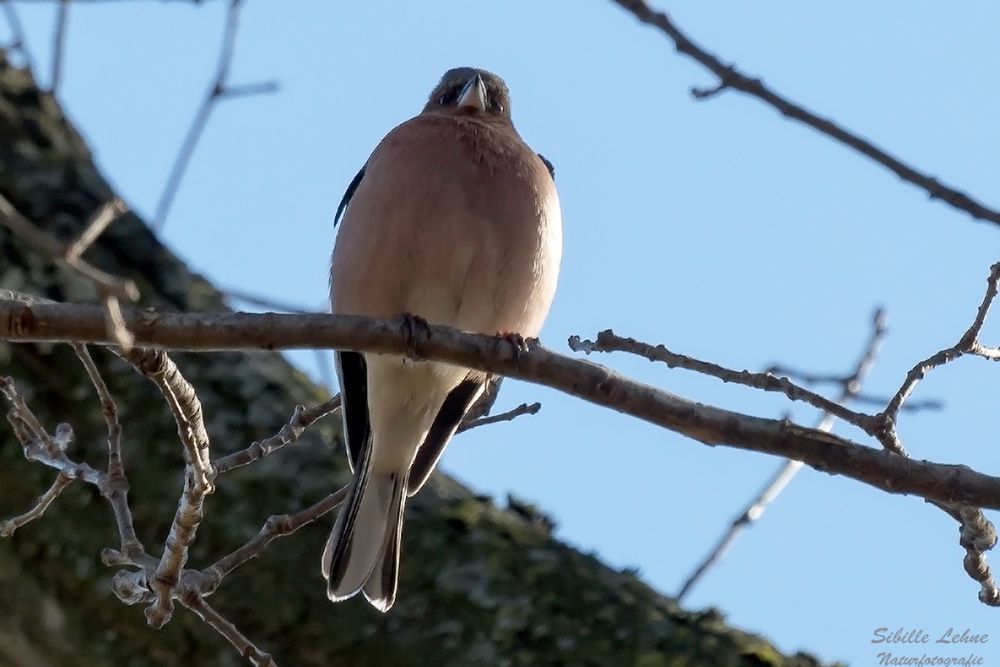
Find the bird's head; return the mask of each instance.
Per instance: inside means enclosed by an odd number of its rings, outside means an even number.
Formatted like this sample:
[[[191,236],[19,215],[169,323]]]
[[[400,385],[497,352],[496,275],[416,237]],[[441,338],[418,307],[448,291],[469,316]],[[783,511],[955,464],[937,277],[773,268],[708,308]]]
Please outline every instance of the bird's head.
[[[467,67],[461,67],[448,70],[431,93],[423,111],[449,111],[468,114],[481,114],[510,121],[509,92],[505,82],[497,75],[482,69]]]

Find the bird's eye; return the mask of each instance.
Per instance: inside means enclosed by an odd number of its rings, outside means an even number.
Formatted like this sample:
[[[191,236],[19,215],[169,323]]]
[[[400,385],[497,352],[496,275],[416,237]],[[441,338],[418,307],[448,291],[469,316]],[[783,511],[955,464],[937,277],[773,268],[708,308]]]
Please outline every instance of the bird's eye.
[[[455,102],[457,96],[455,91],[451,90],[443,94],[439,99],[439,104],[443,106],[449,105]]]

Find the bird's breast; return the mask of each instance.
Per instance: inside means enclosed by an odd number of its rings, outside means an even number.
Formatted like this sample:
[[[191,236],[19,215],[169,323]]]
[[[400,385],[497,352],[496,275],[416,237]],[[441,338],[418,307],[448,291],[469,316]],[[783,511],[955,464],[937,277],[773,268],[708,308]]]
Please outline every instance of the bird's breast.
[[[536,336],[553,298],[561,253],[561,217],[555,188],[544,164],[511,128],[464,118],[424,114],[395,128],[370,157],[364,176],[347,208],[334,252],[331,298],[334,312],[390,317],[409,311],[432,322],[485,333],[513,331]]]

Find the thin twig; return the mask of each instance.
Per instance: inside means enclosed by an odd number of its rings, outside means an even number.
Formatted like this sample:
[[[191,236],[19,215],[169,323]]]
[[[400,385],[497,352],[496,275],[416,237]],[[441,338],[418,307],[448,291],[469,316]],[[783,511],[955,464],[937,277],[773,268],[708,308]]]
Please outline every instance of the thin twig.
[[[102,205],[98,209],[88,220],[78,238],[66,248],[63,254],[64,259],[70,263],[80,258],[83,254],[100,236],[109,226],[127,212],[128,208],[123,199],[116,197]]]
[[[41,517],[51,504],[74,479],[61,470],[49,489],[41,495],[33,506],[24,513],[6,520],[0,520],[0,537],[10,537],[20,527]]]
[[[112,295],[106,295],[102,302],[105,315],[105,322],[109,337],[114,340],[116,345],[124,352],[130,352],[134,343],[134,338],[127,328],[122,315],[120,303],[116,297]]]
[[[756,98],[769,105],[786,117],[800,122],[837,141],[890,170],[901,179],[922,189],[933,199],[941,200],[954,208],[965,212],[974,218],[1000,224],[1000,211],[986,206],[967,195],[929,175],[921,172],[869,141],[783,97],[768,87],[758,78],[748,76],[697,45],[673,23],[666,13],[653,10],[645,0],[613,0],[642,22],[657,28],[672,40],[677,51],[698,62],[718,77],[718,83],[713,89],[692,91],[697,99],[703,99],[714,96],[727,89],[735,90]]]
[[[230,454],[215,461],[214,468],[216,475],[221,475],[239,467],[245,466],[269,455],[281,448],[296,442],[303,432],[318,420],[338,410],[341,404],[341,398],[339,394],[328,401],[315,407],[308,409],[301,405],[296,406],[292,416],[279,432],[267,439],[255,442],[245,449]]]
[[[271,543],[274,539],[292,534],[304,526],[318,519],[337,508],[343,501],[347,493],[347,487],[345,486],[311,506],[292,515],[276,515],[269,517],[256,535],[243,545],[204,570],[205,581],[202,590],[206,594],[213,592],[225,576],[250,560],[259,556],[266,546]]]
[[[6,49],[20,53],[24,66],[30,71],[35,71],[34,62],[28,47],[24,30],[12,0],[0,0],[2,6],[12,34],[12,42],[5,47]]]
[[[22,446],[26,460],[38,462],[68,476],[71,479],[79,479],[100,488],[106,483],[105,474],[84,463],[76,463],[68,458],[66,451],[73,438],[73,430],[67,423],[58,424],[54,435],[50,435],[41,424],[17,389],[12,379],[8,377],[0,377],[0,392],[12,407],[6,414]]]
[[[955,345],[943,349],[918,363],[909,371],[900,387],[882,411],[875,417],[876,435],[883,444],[890,449],[900,443],[900,438],[896,429],[899,411],[919,383],[929,371],[967,355],[981,356],[989,360],[1000,360],[1000,356],[993,355],[990,349],[983,346],[978,338],[990,309],[997,295],[1000,282],[1000,261],[991,266],[987,282],[987,288],[973,322]]]
[[[234,53],[235,43],[243,0],[230,0],[220,52],[213,81],[195,115],[172,167],[155,211],[152,227],[158,231],[162,229],[185,172],[213,109],[223,99],[277,92],[278,88],[277,82],[271,81],[234,87],[228,84],[229,73]]]
[[[67,259],[64,246],[56,241],[40,228],[19,213],[7,199],[0,195],[0,222],[9,228],[12,232],[39,252],[64,268],[94,283],[100,294],[113,296],[124,301],[133,302],[137,300],[139,295],[138,289],[133,281],[117,278],[92,266],[81,258]]]
[[[106,550],[104,554],[104,561],[109,564],[113,562],[132,562],[146,552],[144,547],[138,538],[128,500],[129,486],[125,470],[121,444],[122,427],[118,418],[118,410],[117,405],[109,389],[87,349],[81,345],[74,345],[74,351],[81,362],[98,396],[108,432],[108,456],[107,479],[101,491],[112,507],[120,538],[120,547],[118,551]]]
[[[805,402],[858,427],[873,436],[875,429],[873,416],[851,410],[835,401],[792,383],[787,377],[777,377],[768,373],[757,373],[745,370],[739,371],[670,351],[662,344],[653,345],[631,338],[621,337],[609,329],[600,332],[594,341],[581,340],[579,336],[570,336],[569,347],[575,351],[581,351],[585,353],[621,351],[664,363],[671,368],[682,368],[717,378],[725,382],[730,382],[770,392],[781,393],[792,400]]]
[[[463,421],[456,430],[457,434],[476,428],[483,426],[502,422],[511,421],[522,415],[535,415],[541,410],[541,403],[536,402],[531,404],[523,403],[516,407],[508,411],[494,415],[479,418],[468,421]]]
[[[231,643],[241,655],[255,667],[278,667],[271,655],[261,650],[251,641],[230,621],[224,617],[206,602],[199,594],[191,594],[180,597],[180,602]]]
[[[230,298],[247,304],[252,306],[264,308],[277,312],[291,313],[296,314],[306,314],[312,312],[321,312],[323,308],[315,309],[309,309],[297,304],[293,304],[236,289],[223,289],[223,293]]]
[[[60,0],[56,20],[56,24],[53,34],[52,56],[50,85],[49,90],[51,94],[55,95],[61,80],[62,65],[64,60],[65,40],[67,29],[70,0]]]
[[[677,601],[682,600],[704,576],[712,568],[722,559],[740,534],[758,520],[783,491],[803,466],[802,461],[786,460],[760,492],[733,521],[710,552],[691,573],[677,594]],[[853,371],[841,379],[841,392],[837,399],[837,404],[845,404],[857,396],[862,384],[872,368],[887,332],[885,312],[880,308],[875,311],[872,321],[872,332]],[[828,411],[821,415],[815,428],[820,431],[829,432],[837,419]]]

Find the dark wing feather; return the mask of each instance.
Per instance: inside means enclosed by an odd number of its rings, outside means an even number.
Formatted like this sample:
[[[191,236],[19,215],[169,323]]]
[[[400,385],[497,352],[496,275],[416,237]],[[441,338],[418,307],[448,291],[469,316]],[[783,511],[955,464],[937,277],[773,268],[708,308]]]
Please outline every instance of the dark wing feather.
[[[545,157],[539,153],[538,156],[545,165],[549,173],[553,180],[555,180],[555,173],[554,164]],[[360,177],[356,180],[360,181]]]
[[[429,477],[445,448],[465,414],[483,391],[486,378],[478,377],[465,380],[448,394],[424,441],[418,449],[409,471],[407,492],[410,497],[420,489]]]
[[[338,224],[347,208],[351,199],[365,175],[366,164],[358,172],[349,185],[338,207],[334,221],[334,228]]]
[[[334,357],[341,388],[343,418],[347,451],[352,472],[357,468],[361,453],[371,437],[367,395],[367,372],[365,359],[361,353],[353,352],[337,352]]]

